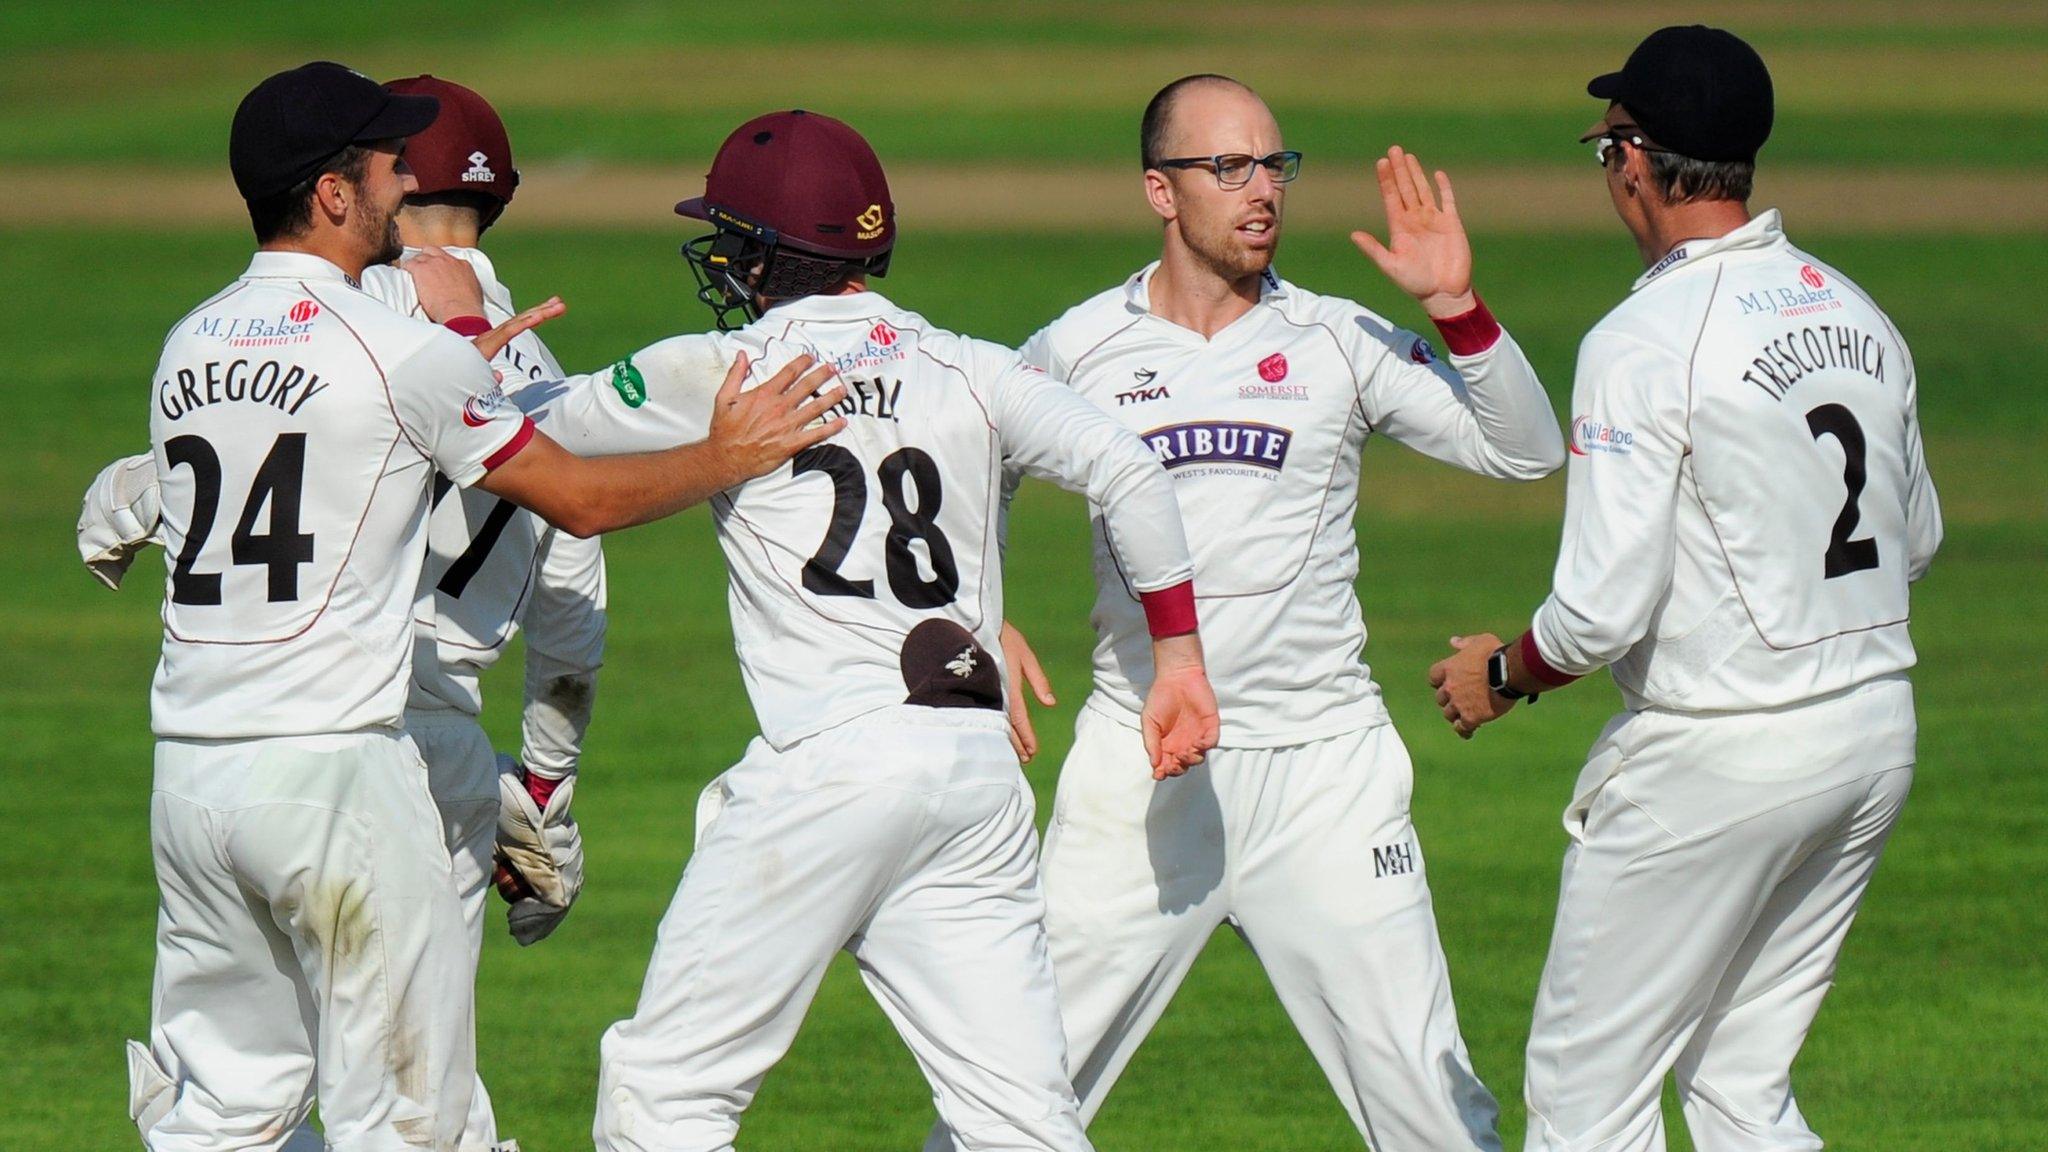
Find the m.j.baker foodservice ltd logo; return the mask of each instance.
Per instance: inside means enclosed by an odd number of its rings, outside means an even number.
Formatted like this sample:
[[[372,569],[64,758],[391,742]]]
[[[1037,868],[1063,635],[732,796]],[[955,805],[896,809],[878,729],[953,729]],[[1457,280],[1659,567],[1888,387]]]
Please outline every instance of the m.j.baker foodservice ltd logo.
[[[313,323],[322,312],[320,304],[308,299],[301,299],[275,318],[252,317],[201,316],[191,331],[194,336],[212,338],[237,348],[266,347],[299,344],[310,341]]]
[[[1568,447],[1572,454],[1586,456],[1596,453],[1627,455],[1633,450],[1633,432],[1609,425],[1587,416],[1578,416],[1573,419]]]

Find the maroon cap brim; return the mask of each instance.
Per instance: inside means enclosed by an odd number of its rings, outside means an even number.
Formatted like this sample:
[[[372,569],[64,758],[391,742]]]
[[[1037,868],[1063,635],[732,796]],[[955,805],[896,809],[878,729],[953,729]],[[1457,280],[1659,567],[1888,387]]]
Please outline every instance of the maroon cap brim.
[[[675,205],[675,213],[681,216],[703,220],[709,220],[709,215],[705,206],[705,199],[701,197],[695,197],[680,202]]]

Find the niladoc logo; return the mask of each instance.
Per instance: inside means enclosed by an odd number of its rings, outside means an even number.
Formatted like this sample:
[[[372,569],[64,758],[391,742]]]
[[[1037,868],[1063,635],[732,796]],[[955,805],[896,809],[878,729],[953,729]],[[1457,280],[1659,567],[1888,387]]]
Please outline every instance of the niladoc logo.
[[[1825,284],[1825,280],[1822,274],[1811,265],[1802,265],[1800,272],[1800,279],[1809,287],[1813,289],[1821,289]]]
[[[1630,454],[1634,442],[1632,432],[1607,425],[1588,416],[1576,416],[1572,422],[1568,448],[1573,455],[1586,456],[1596,452],[1623,455]]]
[[[287,314],[293,323],[302,324],[310,321],[319,314],[320,308],[318,304],[310,300],[301,300],[293,305]]]
[[[1276,383],[1284,379],[1288,372],[1288,365],[1284,354],[1276,353],[1259,362],[1257,370],[1260,377],[1270,383]]]

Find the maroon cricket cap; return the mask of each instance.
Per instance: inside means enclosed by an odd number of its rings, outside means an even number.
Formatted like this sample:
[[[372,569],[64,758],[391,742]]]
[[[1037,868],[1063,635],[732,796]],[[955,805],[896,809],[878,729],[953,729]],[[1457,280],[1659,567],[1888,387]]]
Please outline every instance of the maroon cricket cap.
[[[743,123],[721,145],[706,181],[705,194],[676,204],[677,214],[716,223],[736,224],[742,233],[763,227],[773,229],[784,244],[823,256],[857,260],[880,255],[892,247],[895,237],[894,209],[882,165],[861,134],[839,120],[798,109],[768,114]]]
[[[511,200],[519,180],[505,126],[494,108],[479,93],[462,85],[428,75],[390,81],[384,87],[393,94],[433,97],[439,101],[440,112],[430,126],[408,138],[404,159],[415,176],[421,195],[458,191],[478,193],[506,204]]]

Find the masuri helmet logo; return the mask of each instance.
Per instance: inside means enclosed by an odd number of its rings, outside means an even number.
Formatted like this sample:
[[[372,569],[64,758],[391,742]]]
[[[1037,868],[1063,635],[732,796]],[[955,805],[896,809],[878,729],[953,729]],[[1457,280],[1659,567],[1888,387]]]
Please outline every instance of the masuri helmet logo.
[[[861,230],[857,235],[860,240],[872,239],[880,235],[885,221],[885,215],[880,204],[872,204],[855,219]]]

